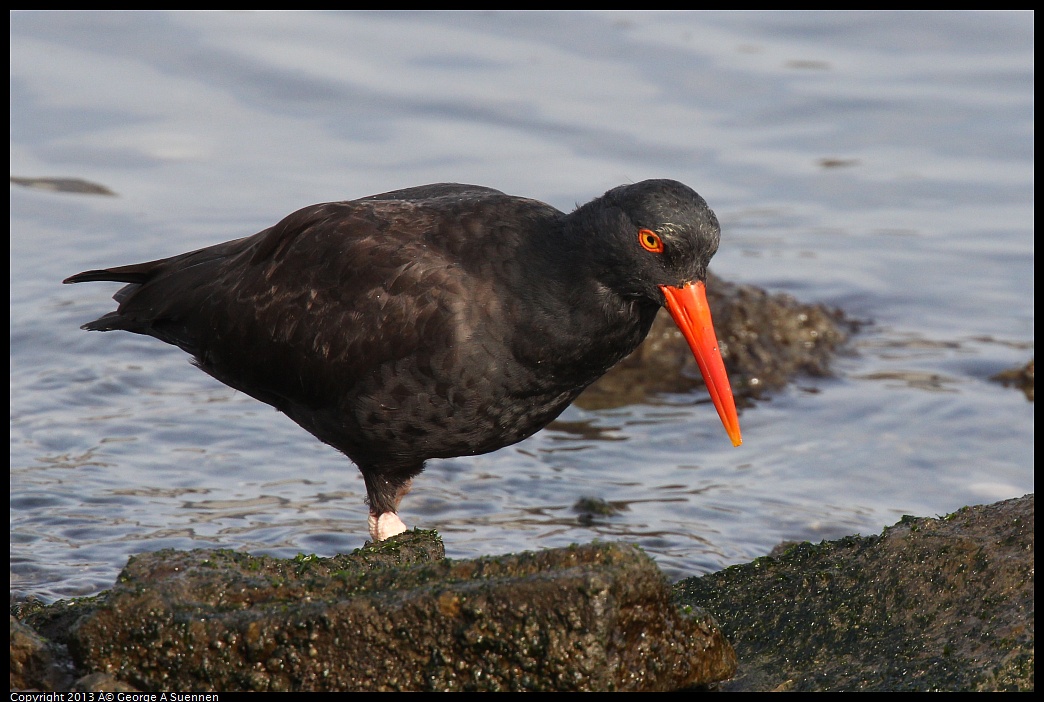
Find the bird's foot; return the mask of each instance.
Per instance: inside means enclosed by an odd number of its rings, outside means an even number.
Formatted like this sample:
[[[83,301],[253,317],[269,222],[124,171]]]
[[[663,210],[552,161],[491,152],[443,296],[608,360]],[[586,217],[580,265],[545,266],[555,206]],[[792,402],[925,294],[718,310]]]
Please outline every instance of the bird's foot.
[[[374,543],[384,540],[407,530],[407,527],[401,520],[395,512],[385,512],[379,515],[370,514],[368,517],[369,530],[370,536]]]

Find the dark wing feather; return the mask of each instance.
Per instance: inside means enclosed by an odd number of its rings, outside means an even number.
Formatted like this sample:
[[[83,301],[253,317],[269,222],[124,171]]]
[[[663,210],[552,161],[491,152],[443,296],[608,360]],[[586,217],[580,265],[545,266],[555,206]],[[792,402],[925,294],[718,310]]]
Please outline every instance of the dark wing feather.
[[[455,348],[454,336],[467,333],[464,281],[459,266],[442,255],[432,235],[440,226],[431,209],[399,199],[322,204],[298,210],[271,228],[253,236],[162,260],[78,274],[65,282],[109,280],[130,283],[117,293],[118,309],[84,326],[93,330],[124,330],[153,336],[191,353],[199,367],[228,385],[279,408],[328,443],[349,452],[344,440],[353,433],[339,413],[357,393],[370,393],[379,406],[391,406],[413,391],[409,378],[387,379],[399,359],[421,372],[438,362],[432,349]]]

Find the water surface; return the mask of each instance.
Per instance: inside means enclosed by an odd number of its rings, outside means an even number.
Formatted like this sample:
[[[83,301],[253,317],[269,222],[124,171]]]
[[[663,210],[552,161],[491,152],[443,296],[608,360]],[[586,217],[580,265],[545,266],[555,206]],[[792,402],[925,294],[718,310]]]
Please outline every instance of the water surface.
[[[257,232],[298,207],[435,181],[471,182],[537,198],[566,210],[622,183],[663,176],[690,184],[709,201],[723,223],[723,242],[711,268],[724,278],[842,308],[852,318],[871,321],[828,378],[803,378],[743,413],[744,446],[732,448],[703,392],[662,395],[649,403],[599,412],[570,408],[556,425],[515,446],[484,456],[432,462],[401,507],[407,524],[439,529],[451,557],[469,557],[602,539],[638,542],[673,578],[706,572],[765,554],[780,541],[876,533],[906,513],[926,516],[1033,492],[1033,404],[988,377],[1033,357],[1033,15],[1028,13],[684,13],[18,12],[11,14],[11,175],[86,179],[116,192],[110,197],[11,186],[11,590],[53,598],[92,593],[109,586],[130,554],[162,548],[227,547],[280,555],[348,552],[366,538],[362,480],[349,462],[273,410],[195,371],[181,351],[148,338],[81,332],[78,325],[112,309],[115,285],[61,286],[62,278],[82,270],[154,259]],[[624,509],[588,524],[572,508],[581,496],[605,500]]]

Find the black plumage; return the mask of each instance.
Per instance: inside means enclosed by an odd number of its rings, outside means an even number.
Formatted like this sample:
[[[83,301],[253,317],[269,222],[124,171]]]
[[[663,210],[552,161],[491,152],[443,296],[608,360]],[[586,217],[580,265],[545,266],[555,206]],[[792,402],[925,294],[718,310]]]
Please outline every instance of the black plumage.
[[[703,198],[683,184],[665,179],[618,187],[567,215],[542,202],[472,185],[436,184],[303,208],[256,235],[160,260],[81,273],[63,282],[112,281],[128,283],[114,295],[119,307],[82,328],[99,331],[123,330],[153,336],[193,355],[196,365],[220,381],[280,410],[316,437],[346,454],[363,473],[370,507],[370,531],[375,541],[405,528],[396,515],[399,503],[427,459],[486,453],[524,439],[552,421],[590,384],[640,344],[660,307],[666,305],[684,331],[711,320],[688,321],[678,295],[702,297],[707,264],[719,244],[719,225]],[[686,332],[734,444],[739,442],[738,421],[715,341],[697,340]]]

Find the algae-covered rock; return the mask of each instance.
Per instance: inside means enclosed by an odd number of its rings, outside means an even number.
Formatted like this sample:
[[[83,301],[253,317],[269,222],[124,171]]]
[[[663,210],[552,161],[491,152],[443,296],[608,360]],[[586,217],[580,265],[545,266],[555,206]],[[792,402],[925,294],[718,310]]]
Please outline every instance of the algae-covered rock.
[[[434,533],[414,531],[345,557],[284,560],[225,551],[160,552],[133,557],[114,588],[70,628],[66,642],[79,671],[101,673],[142,690],[672,690],[728,678],[735,666],[734,654],[709,615],[699,610],[684,611],[673,604],[667,580],[644,551],[630,545],[600,544],[464,561],[431,560],[442,544]],[[420,552],[422,562],[403,567],[380,558],[408,560]]]
[[[675,587],[680,601],[706,607],[715,613],[739,657],[738,675],[724,687],[734,691],[786,690],[791,691],[959,691],[1033,690],[1034,662],[1034,497],[1029,496],[984,506],[968,507],[938,519],[907,517],[877,537],[852,537],[816,545],[804,543],[782,548],[779,554],[705,576],[680,581]]]

